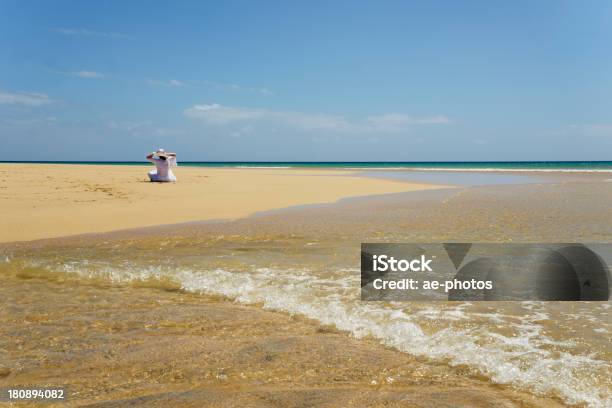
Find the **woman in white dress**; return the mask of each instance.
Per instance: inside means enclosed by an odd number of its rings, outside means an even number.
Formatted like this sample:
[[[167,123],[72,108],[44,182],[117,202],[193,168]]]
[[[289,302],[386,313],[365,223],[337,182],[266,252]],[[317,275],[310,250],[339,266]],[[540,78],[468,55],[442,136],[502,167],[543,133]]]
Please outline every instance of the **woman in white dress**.
[[[177,180],[171,169],[173,167],[177,167],[176,157],[176,153],[165,152],[163,148],[146,156],[147,160],[154,164],[156,166],[156,170],[151,170],[148,174],[151,182],[176,182]]]

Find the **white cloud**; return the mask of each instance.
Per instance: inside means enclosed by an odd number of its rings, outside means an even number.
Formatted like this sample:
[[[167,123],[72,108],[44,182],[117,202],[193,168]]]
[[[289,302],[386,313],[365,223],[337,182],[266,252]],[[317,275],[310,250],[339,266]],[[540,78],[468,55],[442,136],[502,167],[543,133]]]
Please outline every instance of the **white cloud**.
[[[275,94],[271,90],[265,87],[260,87],[244,86],[232,83],[225,83],[213,81],[203,80],[197,80],[193,81],[188,81],[195,84],[199,84],[214,88],[214,89],[232,91],[241,91],[245,92],[258,93],[262,95],[270,96]]]
[[[204,80],[184,80],[172,79],[168,80],[150,79],[145,79],[146,83],[150,85],[173,87],[192,86],[206,86],[217,90],[241,92],[245,92],[258,93],[262,95],[270,96],[275,94],[270,89],[263,87],[251,87],[243,86],[231,83],[226,83]]]
[[[286,125],[307,130],[324,130],[338,132],[389,132],[400,131],[414,125],[426,125],[447,124],[451,121],[444,116],[416,117],[394,113],[351,120],[340,116],[263,109],[225,106],[213,103],[209,104],[196,105],[184,111],[184,115],[193,119],[198,119],[212,125],[225,125],[233,123],[239,123],[263,121]]]
[[[251,90],[255,92],[262,93],[260,94],[267,95],[273,95],[273,92],[267,88],[248,88]]]
[[[48,95],[42,93],[24,92],[12,93],[4,92],[0,91],[0,104],[11,104],[27,106],[32,107],[37,107],[49,104],[56,102],[55,100],[49,98]]]
[[[390,113],[382,115],[366,117],[366,121],[375,127],[382,128],[397,128],[405,126],[414,125],[445,124],[451,123],[447,117],[439,115],[427,117],[415,117],[399,113]]]
[[[88,79],[99,79],[104,78],[108,76],[100,72],[91,70],[69,71],[62,71],[50,70],[50,72],[61,75],[76,77]]]
[[[104,32],[92,30],[81,28],[56,28],[51,30],[63,35],[76,36],[104,37],[107,38],[126,38],[128,37],[124,34],[113,32]]]
[[[167,80],[163,80],[147,79],[146,81],[149,85],[166,86],[176,87],[185,86],[185,82],[174,79]]]
[[[105,75],[99,72],[93,71],[87,71],[83,70],[85,71],[80,71],[71,73],[72,75],[83,78],[95,78],[95,79],[99,78],[103,78]]]
[[[195,105],[192,107],[185,110],[184,114],[191,118],[201,119],[208,123],[217,124],[226,124],[231,122],[247,120],[259,120],[273,115],[273,112],[260,109],[236,108],[228,107],[213,103],[214,104]]]
[[[347,130],[351,127],[350,123],[342,118],[328,115],[311,114],[307,114],[296,112],[236,107],[229,107],[213,103],[213,104],[196,105],[185,110],[184,114],[188,117],[196,119],[200,119],[210,124],[223,125],[235,122],[252,121],[261,121],[266,120],[290,125],[301,128],[310,129]]]

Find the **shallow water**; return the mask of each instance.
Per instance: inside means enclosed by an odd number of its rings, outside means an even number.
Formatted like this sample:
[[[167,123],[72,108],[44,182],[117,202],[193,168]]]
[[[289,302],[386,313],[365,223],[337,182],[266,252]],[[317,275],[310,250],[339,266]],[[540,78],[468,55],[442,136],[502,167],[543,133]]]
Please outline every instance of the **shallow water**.
[[[430,171],[425,170],[421,171],[374,171],[359,173],[362,175],[379,178],[408,181],[430,184],[468,186],[504,185],[507,184],[524,184],[552,182],[555,180],[551,177],[547,178],[536,174],[527,175],[518,173],[488,172],[471,171],[450,171],[446,170]]]
[[[511,186],[404,194],[358,200],[310,209],[287,210],[235,222],[200,224],[0,247],[4,262],[0,263],[0,274],[26,279],[31,278],[135,287],[147,286],[196,293],[222,295],[239,302],[260,305],[265,308],[306,316],[347,331],[358,338],[369,337],[401,351],[454,366],[464,367],[467,373],[538,394],[560,398],[567,403],[601,407],[612,406],[612,302],[361,302],[359,287],[359,246],[361,242],[478,241],[606,242],[612,238],[608,201],[612,196],[612,186],[600,183],[571,183],[566,185]]]

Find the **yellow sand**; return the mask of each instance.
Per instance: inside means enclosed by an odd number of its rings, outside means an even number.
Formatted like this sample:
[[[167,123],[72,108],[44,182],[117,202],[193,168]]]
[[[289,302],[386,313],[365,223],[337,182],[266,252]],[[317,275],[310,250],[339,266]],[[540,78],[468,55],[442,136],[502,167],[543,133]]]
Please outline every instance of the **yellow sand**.
[[[239,218],[261,211],[298,205],[333,202],[346,197],[391,193],[440,187],[433,185],[411,183],[354,176],[355,172],[340,170],[270,169],[237,169],[180,167],[175,170],[179,183],[149,183],[146,173],[152,166],[61,165],[57,164],[0,164],[0,242],[21,241],[70,235],[201,220]]]

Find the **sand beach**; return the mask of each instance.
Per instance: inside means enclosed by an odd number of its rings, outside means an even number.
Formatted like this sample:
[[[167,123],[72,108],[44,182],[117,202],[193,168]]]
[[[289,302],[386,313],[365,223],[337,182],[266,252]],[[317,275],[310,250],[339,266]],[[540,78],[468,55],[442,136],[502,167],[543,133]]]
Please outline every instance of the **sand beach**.
[[[257,212],[293,206],[336,202],[341,198],[437,188],[437,185],[381,180],[355,176],[356,171],[340,170],[265,169],[206,169],[195,167],[180,167],[175,171],[180,179],[180,183],[150,183],[146,174],[153,166],[30,164],[15,164],[1,163],[0,171],[0,222],[4,227],[0,233],[0,242],[28,240],[140,227],[218,219],[230,219],[244,217]]]
[[[5,301],[0,309],[0,387],[31,386],[66,387],[69,397],[65,406],[121,407],[125,406],[380,407],[515,407],[606,406],[611,396],[610,302],[535,302],[431,303],[407,302],[396,304],[360,302],[358,286],[358,249],[361,242],[438,242],[450,239],[487,242],[561,242],[565,241],[604,242],[612,238],[609,201],[612,197],[612,185],[602,175],[556,176],[551,181],[509,185],[447,186],[369,177],[346,170],[241,169],[178,168],[179,183],[160,185],[143,181],[147,167],[125,166],[2,164],[0,189],[3,228],[0,247],[0,295]]]

